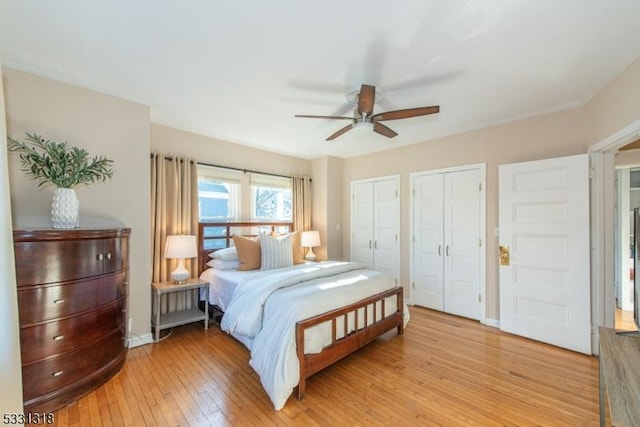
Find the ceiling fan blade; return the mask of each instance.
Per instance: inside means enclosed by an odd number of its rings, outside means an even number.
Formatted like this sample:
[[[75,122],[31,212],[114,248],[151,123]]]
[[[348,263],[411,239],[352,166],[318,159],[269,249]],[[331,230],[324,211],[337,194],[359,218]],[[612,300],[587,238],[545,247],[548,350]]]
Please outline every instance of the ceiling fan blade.
[[[377,122],[374,122],[374,129],[373,127],[374,132],[378,133],[389,138],[392,138],[398,135],[397,133],[385,125],[382,124]]]
[[[311,118],[326,119],[345,120],[349,120],[353,121],[353,117],[334,116],[330,116],[310,115],[295,115],[296,118]]]
[[[427,115],[434,114],[439,112],[440,108],[439,106],[431,106],[429,107],[422,107],[406,109],[385,112],[376,114],[372,116],[372,120],[376,121],[391,120],[401,119]]]
[[[326,137],[326,141],[329,141],[334,139],[352,129],[352,124],[349,125],[344,127],[334,133],[327,138]]]
[[[375,102],[375,86],[363,84],[359,93],[358,98],[358,110],[359,114],[363,116],[366,115],[367,117],[372,115],[373,111],[373,107]]]

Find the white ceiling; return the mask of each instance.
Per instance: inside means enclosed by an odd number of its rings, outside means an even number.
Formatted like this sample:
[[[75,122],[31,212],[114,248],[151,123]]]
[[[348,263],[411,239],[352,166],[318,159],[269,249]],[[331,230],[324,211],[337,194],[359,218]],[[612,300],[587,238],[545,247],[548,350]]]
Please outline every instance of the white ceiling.
[[[640,55],[640,0],[366,0],[326,0],[314,2],[297,0],[250,1],[246,0],[86,0],[0,0],[0,61],[7,66],[149,105],[152,122],[216,138],[304,158],[326,155],[344,157],[411,144],[521,118],[582,105]],[[346,95],[364,83],[375,85],[380,92],[373,112],[440,104],[442,111],[438,115],[384,122],[400,134],[391,140],[374,133],[349,132],[329,143],[324,139],[348,122],[295,118],[294,114],[351,115]]]

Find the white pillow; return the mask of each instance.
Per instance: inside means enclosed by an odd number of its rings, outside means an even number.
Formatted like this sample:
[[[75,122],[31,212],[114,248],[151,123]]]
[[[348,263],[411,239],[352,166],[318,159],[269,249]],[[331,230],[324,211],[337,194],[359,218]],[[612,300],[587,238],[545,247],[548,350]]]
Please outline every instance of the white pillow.
[[[267,270],[292,266],[293,262],[291,236],[288,235],[278,238],[265,235],[260,237],[261,261],[261,270]]]
[[[227,261],[220,259],[213,259],[206,263],[210,267],[220,270],[237,270],[240,265],[240,260],[235,260]]]
[[[230,261],[239,260],[238,254],[235,246],[230,247],[218,250],[209,254],[209,257],[215,259],[220,259],[226,261]]]

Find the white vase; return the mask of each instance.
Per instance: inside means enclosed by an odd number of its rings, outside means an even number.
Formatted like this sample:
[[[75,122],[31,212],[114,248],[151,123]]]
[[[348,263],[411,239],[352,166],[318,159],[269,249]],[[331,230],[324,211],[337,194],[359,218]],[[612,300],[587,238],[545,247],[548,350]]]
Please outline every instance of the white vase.
[[[74,189],[62,188],[56,188],[53,195],[51,213],[53,228],[58,229],[71,229],[77,227],[79,223],[79,203]]]

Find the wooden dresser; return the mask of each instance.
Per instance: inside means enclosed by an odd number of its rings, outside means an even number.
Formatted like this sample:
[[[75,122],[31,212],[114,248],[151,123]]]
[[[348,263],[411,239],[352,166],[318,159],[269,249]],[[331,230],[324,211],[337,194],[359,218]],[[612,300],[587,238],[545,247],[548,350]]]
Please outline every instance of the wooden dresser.
[[[126,330],[129,269],[129,241],[130,229],[126,228],[60,230],[47,229],[29,230],[14,230],[14,237],[20,330],[24,406],[26,412],[53,411],[72,402],[101,384],[121,369],[126,359]]]

